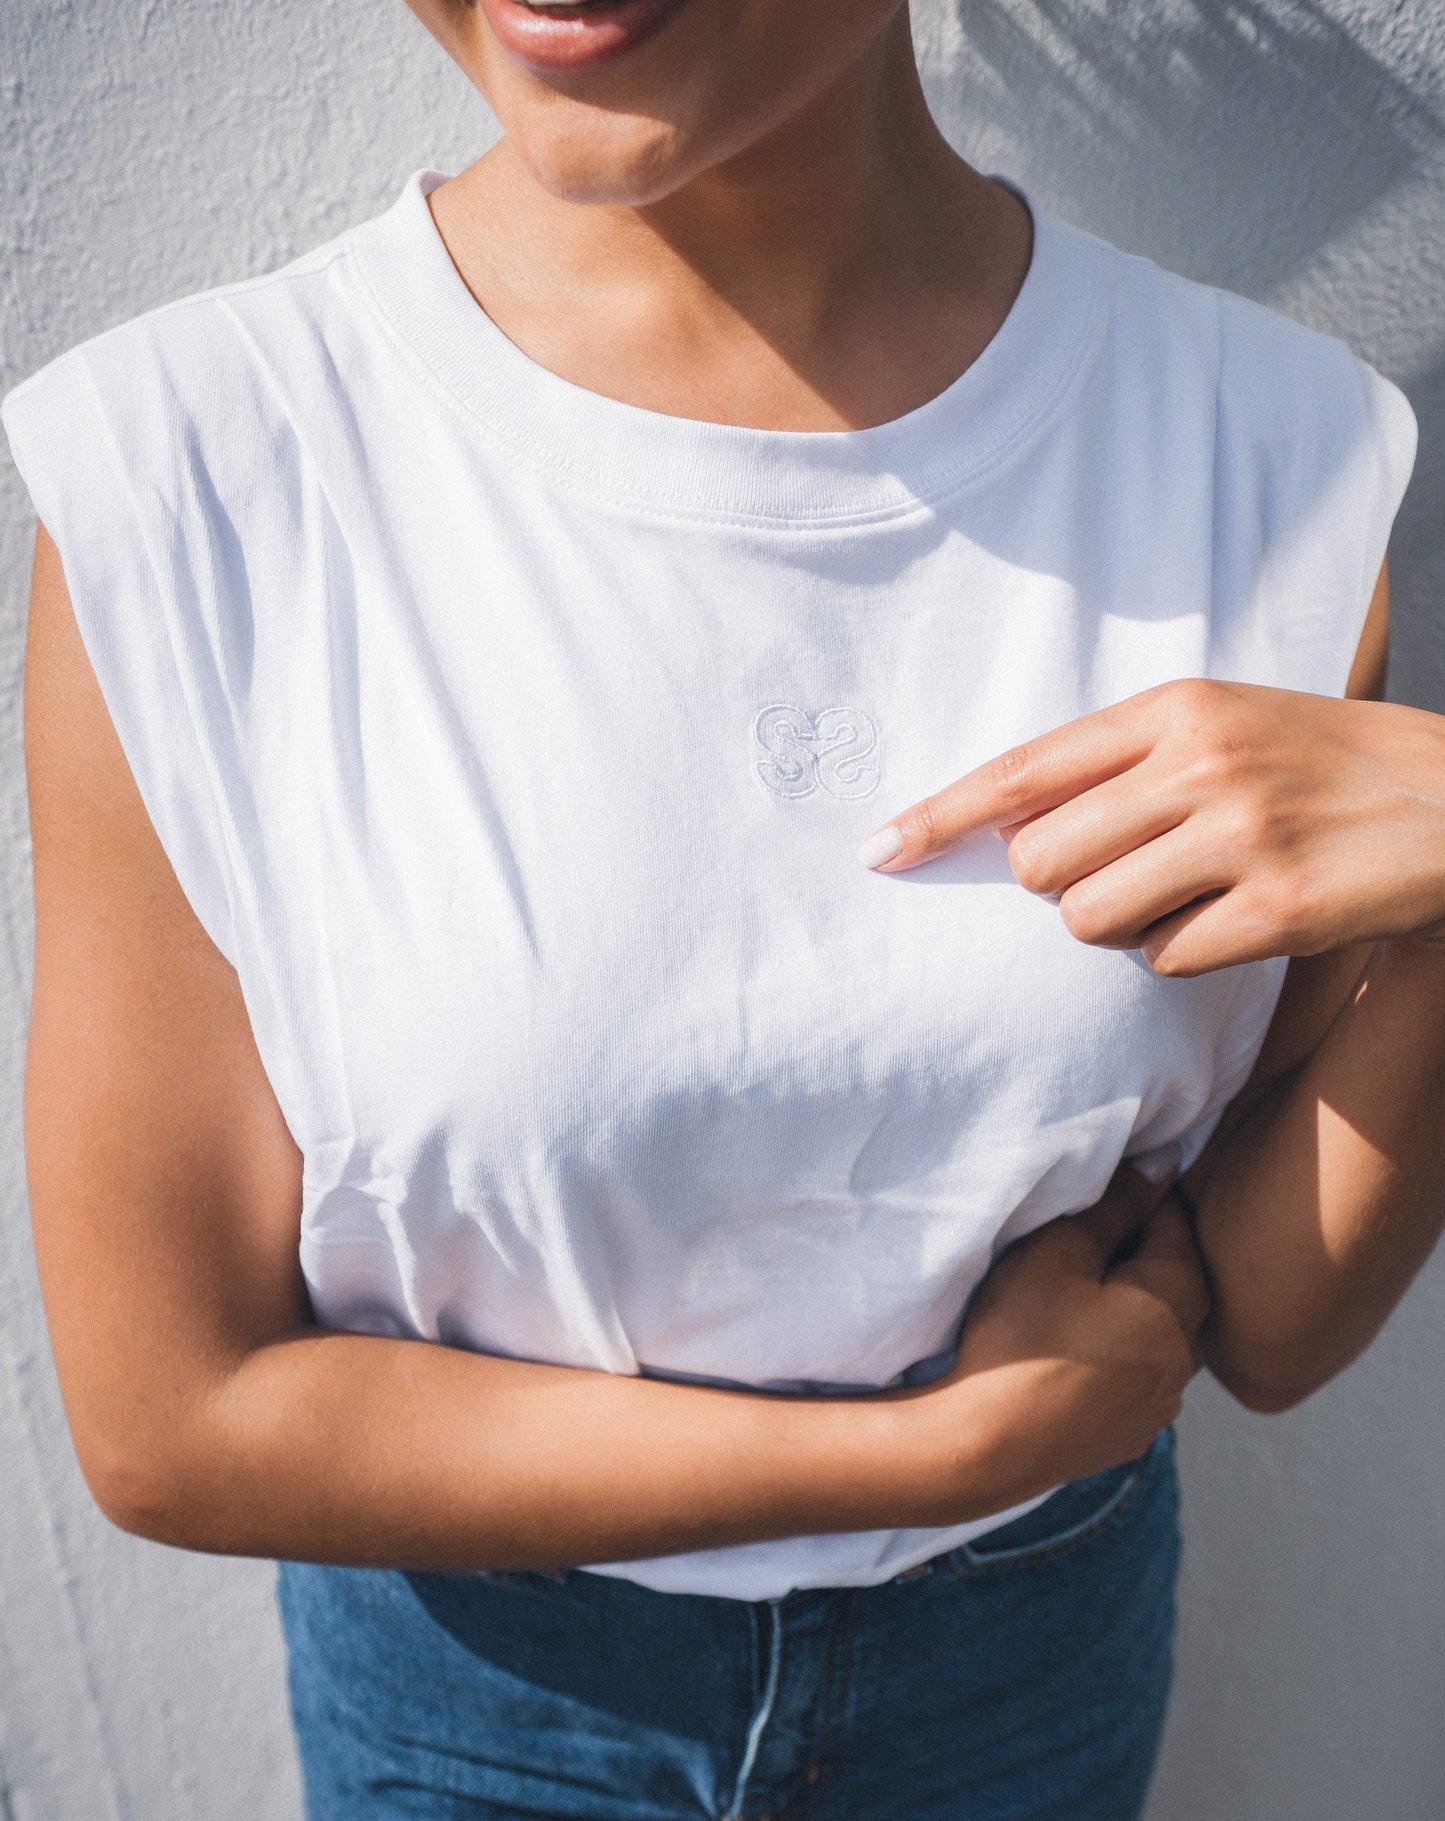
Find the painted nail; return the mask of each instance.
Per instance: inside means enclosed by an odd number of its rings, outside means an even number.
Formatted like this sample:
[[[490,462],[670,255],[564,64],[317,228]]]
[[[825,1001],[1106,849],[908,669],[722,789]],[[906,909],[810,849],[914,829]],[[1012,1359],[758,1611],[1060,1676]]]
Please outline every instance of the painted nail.
[[[889,825],[877,830],[864,841],[858,851],[858,859],[865,868],[874,869],[884,864],[898,855],[903,845],[902,835],[896,826]]]

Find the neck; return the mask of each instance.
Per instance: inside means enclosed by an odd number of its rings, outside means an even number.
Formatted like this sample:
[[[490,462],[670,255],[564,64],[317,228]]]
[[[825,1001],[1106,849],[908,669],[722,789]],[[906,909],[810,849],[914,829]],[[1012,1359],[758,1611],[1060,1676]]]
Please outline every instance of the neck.
[[[483,308],[526,353],[576,383],[667,413],[774,428],[848,429],[902,414],[943,389],[983,348],[1012,302],[1029,261],[1027,212],[954,155],[929,116],[903,11],[874,48],[804,112],[660,200],[637,208],[567,202],[541,188],[507,139],[433,197],[433,215],[462,276]]]

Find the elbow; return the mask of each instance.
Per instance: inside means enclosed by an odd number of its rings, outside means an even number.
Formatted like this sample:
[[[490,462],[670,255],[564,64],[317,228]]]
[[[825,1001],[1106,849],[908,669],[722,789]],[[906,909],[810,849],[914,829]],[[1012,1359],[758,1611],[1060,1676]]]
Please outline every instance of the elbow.
[[[208,1503],[198,1462],[190,1450],[155,1437],[122,1434],[95,1436],[75,1437],[77,1456],[85,1483],[103,1516],[118,1529],[149,1541],[198,1551],[214,1548],[204,1516]]]
[[[238,1421],[233,1404],[224,1394],[233,1382],[229,1376],[218,1385],[184,1396],[164,1398],[155,1412],[67,1404],[76,1457],[89,1492],[105,1519],[125,1533],[175,1548],[208,1554],[271,1555],[282,1553],[272,1536],[256,1526],[256,1506],[268,1461],[263,1447],[258,1458],[254,1419]]]
[[[1298,1407],[1320,1387],[1314,1383],[1263,1382],[1235,1374],[1228,1376],[1216,1371],[1215,1375],[1234,1399],[1253,1414],[1279,1415]]]
[[[1216,1344],[1205,1346],[1205,1363],[1214,1377],[1239,1404],[1256,1415],[1279,1415],[1296,1408],[1321,1389],[1345,1362],[1324,1361],[1311,1348],[1251,1350],[1248,1354]]]
[[[65,1372],[62,1360],[61,1386],[73,1450],[88,1491],[102,1515],[118,1529],[151,1542],[203,1553],[253,1553],[246,1545],[255,1463],[247,1458],[227,1395],[238,1374],[231,1367],[185,1378],[118,1374],[112,1383],[100,1373]]]
[[[98,1508],[109,1522],[127,1533],[160,1542],[174,1542],[184,1500],[179,1474],[153,1450],[110,1441],[98,1445],[93,1441],[77,1450],[83,1477]]]

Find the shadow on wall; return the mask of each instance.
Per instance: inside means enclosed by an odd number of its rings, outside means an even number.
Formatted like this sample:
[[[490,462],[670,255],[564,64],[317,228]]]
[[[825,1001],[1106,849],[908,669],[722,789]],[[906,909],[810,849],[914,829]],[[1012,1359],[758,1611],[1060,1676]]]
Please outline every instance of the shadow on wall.
[[[1395,613],[1390,692],[1396,699],[1445,711],[1445,526],[1438,506],[1445,485],[1445,102],[1440,76],[1435,0],[1007,0],[915,0],[914,18],[931,103],[944,130],[974,164],[1014,176],[1064,217],[1184,274],[1270,302],[1347,339],[1406,388],[1420,421],[1420,455],[1392,548]]]
[[[1389,693],[1395,700],[1445,713],[1445,514],[1440,507],[1445,494],[1445,355],[1444,351],[1428,368],[1410,380],[1406,388],[1417,415],[1421,440],[1415,475],[1403,506],[1391,544],[1392,622]],[[1440,312],[1443,303],[1437,295],[1434,308]]]
[[[1177,271],[1259,297],[1274,288],[1423,160],[1445,147],[1445,121],[1315,0],[954,0],[919,22],[938,117],[977,162],[1015,175],[1065,213],[1127,249],[1143,251]]]

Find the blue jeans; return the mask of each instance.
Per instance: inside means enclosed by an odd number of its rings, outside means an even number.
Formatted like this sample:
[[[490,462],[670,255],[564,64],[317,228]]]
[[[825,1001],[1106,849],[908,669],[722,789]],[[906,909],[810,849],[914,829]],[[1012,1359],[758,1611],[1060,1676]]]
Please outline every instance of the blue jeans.
[[[876,1588],[808,1590],[763,1603],[660,1593],[588,1572],[445,1574],[283,1565],[279,1599],[290,1652],[290,1686],[311,1821],[372,1821],[376,1817],[573,1818],[577,1821],[802,1821],[1132,1821],[1141,1811],[1161,1729],[1170,1675],[1178,1532],[1173,1436],[1166,1432],[1140,1461],[1064,1488],[1027,1516]]]

